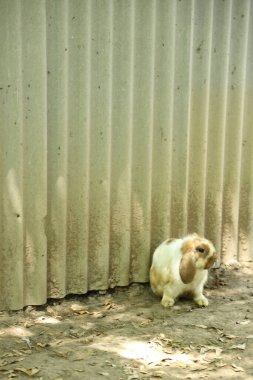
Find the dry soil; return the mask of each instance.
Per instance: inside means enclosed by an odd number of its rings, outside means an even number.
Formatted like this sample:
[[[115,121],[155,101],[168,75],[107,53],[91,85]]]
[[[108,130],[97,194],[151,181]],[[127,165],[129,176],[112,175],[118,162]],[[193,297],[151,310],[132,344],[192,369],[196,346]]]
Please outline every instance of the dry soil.
[[[153,295],[148,284],[134,284],[127,288],[120,288],[104,293],[92,293],[82,296],[69,297],[63,300],[52,300],[43,307],[28,307],[20,312],[0,312],[0,379],[70,380],[81,379],[101,380],[168,379],[253,379],[253,267],[251,263],[238,268],[223,268],[212,271],[205,293],[211,304],[206,308],[198,308],[191,300],[181,299],[170,309],[163,308],[160,304],[160,300]]]

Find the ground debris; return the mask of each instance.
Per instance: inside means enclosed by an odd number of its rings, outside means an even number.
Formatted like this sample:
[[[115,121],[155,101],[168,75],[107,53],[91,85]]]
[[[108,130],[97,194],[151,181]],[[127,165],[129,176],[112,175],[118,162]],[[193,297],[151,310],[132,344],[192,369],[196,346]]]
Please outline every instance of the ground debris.
[[[50,301],[49,305],[38,307],[29,307],[20,312],[0,313],[0,378],[24,380],[29,377],[38,380],[80,380],[84,378],[96,380],[103,379],[119,380],[194,379],[202,379],[215,380],[222,377],[226,374],[226,378],[246,380],[252,376],[252,367],[253,347],[252,343],[253,297],[241,298],[242,294],[249,295],[253,288],[247,288],[253,277],[253,265],[252,272],[224,272],[222,279],[229,285],[225,288],[221,287],[214,289],[210,288],[206,290],[210,303],[207,309],[198,309],[191,300],[186,299],[178,300],[175,307],[168,309],[162,307],[159,299],[152,294],[148,285],[144,285],[110,290],[101,296],[94,292],[84,295],[70,297],[64,300]]]
[[[14,371],[17,372],[21,372],[25,374],[30,377],[34,376],[36,374],[40,371],[40,369],[35,367],[34,368],[30,368],[18,367],[20,368],[15,368]]]
[[[233,345],[229,348],[232,350],[234,349],[245,350],[246,346],[246,343],[242,343],[242,344]]]
[[[90,313],[87,308],[86,306],[78,304],[72,304],[70,307],[70,308],[74,313],[83,315],[86,314],[90,314]]]
[[[237,323],[235,324],[243,325],[247,325],[251,323],[251,320],[247,319],[244,320],[235,322]]]
[[[234,364],[232,364],[232,367],[235,372],[244,372],[244,369],[243,368],[238,366]]]

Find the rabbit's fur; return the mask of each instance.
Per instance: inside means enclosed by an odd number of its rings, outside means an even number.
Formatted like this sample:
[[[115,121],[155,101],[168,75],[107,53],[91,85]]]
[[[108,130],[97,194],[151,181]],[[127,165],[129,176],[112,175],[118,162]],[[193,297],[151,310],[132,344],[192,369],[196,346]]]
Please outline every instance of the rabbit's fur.
[[[209,240],[200,237],[196,234],[186,236],[182,239],[169,239],[164,242],[155,250],[150,271],[150,282],[153,292],[157,295],[162,297],[161,304],[166,307],[173,306],[176,298],[181,295],[186,293],[192,295],[196,304],[200,306],[208,306],[208,300],[203,294],[203,289],[208,277],[208,269],[213,265],[217,258],[216,250],[213,245]]]

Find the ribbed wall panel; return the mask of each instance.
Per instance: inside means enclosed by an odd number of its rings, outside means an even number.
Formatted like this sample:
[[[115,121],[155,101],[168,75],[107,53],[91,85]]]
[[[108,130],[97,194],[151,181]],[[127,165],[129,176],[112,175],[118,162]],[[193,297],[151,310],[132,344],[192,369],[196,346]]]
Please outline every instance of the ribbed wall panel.
[[[220,254],[220,261],[251,261],[253,257],[253,148],[253,5],[251,0],[140,0],[136,1],[114,0],[0,0],[0,231],[0,309],[18,309],[29,304],[43,304],[48,297],[63,297],[67,294],[78,293],[147,281],[152,251],[164,238],[180,236],[195,231],[211,239]]]

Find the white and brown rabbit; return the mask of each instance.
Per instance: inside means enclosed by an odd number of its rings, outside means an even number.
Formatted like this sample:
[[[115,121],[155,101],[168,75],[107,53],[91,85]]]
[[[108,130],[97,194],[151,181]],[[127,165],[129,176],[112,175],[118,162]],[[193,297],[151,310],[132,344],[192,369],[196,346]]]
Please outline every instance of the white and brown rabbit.
[[[192,234],[180,239],[169,239],[162,243],[154,252],[152,264],[150,271],[150,282],[153,292],[157,295],[162,297],[161,304],[166,307],[173,306],[176,298],[183,294],[191,294],[196,304],[200,306],[208,306],[208,300],[203,294],[203,289],[208,276],[208,269],[213,265],[217,258],[216,250],[213,245],[209,240],[200,237],[196,234]]]

